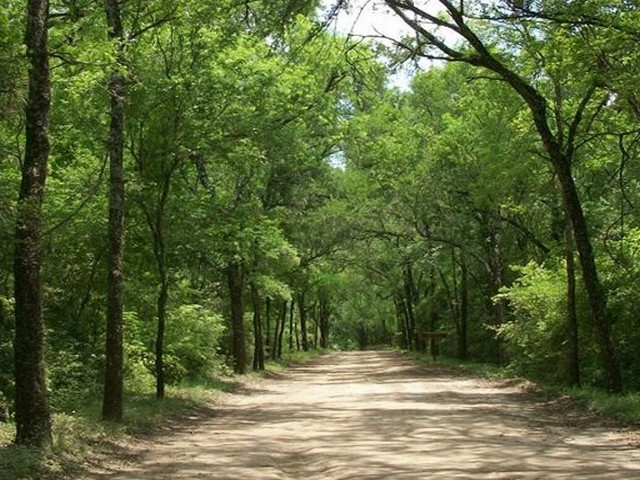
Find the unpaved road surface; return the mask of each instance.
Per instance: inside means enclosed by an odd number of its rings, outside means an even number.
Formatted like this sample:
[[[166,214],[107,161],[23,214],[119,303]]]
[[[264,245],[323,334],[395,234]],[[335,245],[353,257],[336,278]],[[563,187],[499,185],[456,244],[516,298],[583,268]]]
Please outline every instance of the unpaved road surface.
[[[640,453],[637,434],[632,431],[616,430],[543,404],[520,387],[503,385],[465,376],[451,369],[420,366],[405,357],[391,352],[330,353],[306,365],[289,369],[279,378],[262,380],[242,394],[229,396],[229,403],[191,423],[141,443],[135,461],[89,473],[85,478],[98,480],[253,479],[337,480],[424,479],[640,479]]]

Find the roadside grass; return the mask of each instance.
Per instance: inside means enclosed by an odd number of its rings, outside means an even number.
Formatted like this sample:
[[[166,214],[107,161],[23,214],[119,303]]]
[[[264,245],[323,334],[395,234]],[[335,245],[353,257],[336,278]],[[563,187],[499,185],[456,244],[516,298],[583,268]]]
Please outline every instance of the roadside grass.
[[[0,480],[46,480],[62,479],[74,473],[80,472],[85,464],[106,456],[105,448],[125,441],[135,435],[153,432],[169,419],[181,416],[215,402],[220,396],[221,389],[215,389],[208,385],[196,385],[187,387],[168,388],[166,398],[160,402],[156,400],[153,392],[135,393],[127,395],[125,402],[125,417],[123,422],[119,424],[100,421],[101,402],[98,398],[85,402],[67,413],[54,413],[52,429],[53,442],[50,450],[46,452],[36,449],[11,445],[15,434],[15,426],[12,422],[0,423]],[[227,382],[221,379],[223,386]]]
[[[116,450],[119,443],[125,443],[136,435],[153,433],[169,420],[179,418],[199,409],[218,402],[224,393],[232,393],[242,387],[242,382],[233,377],[219,377],[196,382],[185,382],[176,387],[168,387],[165,399],[157,402],[154,391],[128,392],[125,399],[125,417],[123,422],[118,424],[101,421],[101,399],[97,396],[85,400],[77,399],[77,405],[69,405],[64,408],[65,412],[54,412],[52,429],[53,443],[51,449],[45,452],[37,449],[12,445],[15,434],[15,425],[11,422],[0,423],[0,480],[60,480],[81,472],[88,463],[98,464]],[[262,375],[281,372],[289,366],[308,362],[326,352],[318,350],[285,353],[281,359],[268,361],[265,372],[249,375]]]
[[[536,391],[549,400],[562,398],[569,399],[573,406],[583,412],[606,419],[614,420],[628,426],[640,426],[640,392],[628,392],[621,394],[612,394],[594,387],[574,387],[563,385],[539,383],[515,374],[507,368],[495,366],[491,364],[462,361],[454,358],[440,357],[435,361],[425,353],[411,352],[405,352],[410,356],[423,364],[444,365],[459,369],[469,374],[495,380],[519,381],[531,383],[535,386]]]
[[[561,387],[551,386],[548,391],[555,396],[567,396],[573,400],[579,407],[595,415],[610,418],[628,425],[640,426],[640,392],[629,392],[621,394],[611,394],[605,391],[591,387]]]

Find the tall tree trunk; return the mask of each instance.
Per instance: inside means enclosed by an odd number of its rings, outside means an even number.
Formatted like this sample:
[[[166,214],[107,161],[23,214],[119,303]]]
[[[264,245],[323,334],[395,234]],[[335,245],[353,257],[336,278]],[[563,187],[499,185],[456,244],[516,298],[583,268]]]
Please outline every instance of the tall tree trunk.
[[[551,130],[548,123],[546,99],[520,76],[511,71],[485,51],[483,57],[482,65],[501,75],[526,102],[532,114],[534,123],[560,183],[564,205],[570,219],[573,231],[575,245],[578,252],[585,288],[589,302],[601,366],[604,373],[604,382],[607,389],[612,392],[622,392],[622,377],[610,331],[610,320],[608,316],[606,295],[598,275],[590,234],[572,171],[575,136],[581,123],[584,111],[595,91],[595,85],[588,90],[580,103],[579,107],[571,121],[571,126],[565,146],[561,143]]]
[[[462,330],[461,311],[458,298],[459,292],[462,288],[462,286],[458,287],[457,271],[457,267],[455,255],[455,249],[451,248],[451,252],[452,284],[452,288],[450,288],[447,278],[443,271],[440,269],[440,277],[448,298],[449,300],[449,308],[453,322],[455,326],[458,346],[458,356],[461,357]]]
[[[567,325],[569,334],[568,351],[568,382],[572,385],[580,386],[579,337],[577,312],[576,309],[576,285],[573,236],[572,235],[571,226],[567,219],[565,233],[565,260],[567,280],[567,309],[566,313],[567,317]]]
[[[460,287],[460,309],[458,345],[458,355],[461,360],[467,360],[468,356],[468,273],[465,255],[461,250],[460,255],[461,276]]]
[[[305,293],[300,293],[299,298],[298,304],[300,319],[300,333],[302,349],[305,352],[309,350],[308,337],[307,327],[308,319],[308,311],[307,306],[305,300]]]
[[[164,340],[167,310],[169,286],[168,277],[164,266],[160,270],[161,282],[157,300],[157,326],[155,348],[155,365],[156,387],[156,397],[159,401],[165,397],[165,380],[164,357]]]
[[[407,264],[404,269],[404,294],[405,300],[404,304],[405,308],[406,316],[407,343],[410,350],[414,347],[418,347],[416,327],[416,321],[414,311],[415,287],[413,281],[413,277],[411,265]]]
[[[598,275],[587,224],[572,175],[568,160],[563,161],[555,160],[556,170],[562,187],[564,203],[569,215],[573,229],[575,245],[578,250],[583,279],[591,309],[592,318],[598,346],[601,365],[603,369],[605,385],[610,392],[622,392],[622,381],[620,367],[615,352],[610,330],[610,323],[606,306],[606,296]]]
[[[289,337],[288,341],[289,347],[289,351],[293,351],[294,343],[294,319],[295,301],[291,300],[290,308],[289,323]]]
[[[282,358],[282,350],[283,340],[286,322],[287,314],[287,301],[285,300],[282,304],[279,320],[280,330],[276,329],[277,334],[276,345],[275,343],[276,353],[275,358]]]
[[[318,347],[320,327],[320,321],[318,307],[316,303],[312,304],[311,312],[312,312],[310,317],[313,321],[313,340],[311,346],[315,349],[319,348]]]
[[[48,58],[48,18],[49,6],[47,0],[29,0],[27,6],[27,23],[25,39],[27,54],[30,63],[28,101],[26,107],[26,143],[18,205],[15,238],[14,264],[15,326],[14,352],[15,374],[15,400],[16,444],[47,448],[51,443],[51,423],[47,392],[44,363],[44,326],[41,279],[40,274],[42,259],[42,210],[50,146],[48,133],[51,92],[50,73]]]
[[[488,264],[490,269],[491,285],[490,299],[493,299],[500,291],[500,289],[503,285],[503,265],[501,239],[499,232],[492,228],[489,233],[487,245],[488,251],[487,250]],[[504,323],[506,315],[506,301],[501,298],[496,301],[492,302],[492,306],[495,328],[499,328]],[[505,361],[503,349],[503,342],[501,336],[497,335],[495,339],[496,345],[496,361],[497,365],[502,365]]]
[[[233,353],[233,362],[235,374],[246,374],[247,359],[244,323],[243,289],[242,268],[238,262],[232,261],[227,265],[227,275],[230,297],[230,301]]]
[[[398,345],[401,349],[408,349],[409,345],[407,337],[406,322],[406,316],[403,302],[404,302],[402,294],[396,294],[394,297],[394,303],[396,315],[396,333]]]
[[[266,296],[265,303],[265,352],[269,359],[273,358],[273,347],[275,343],[271,338],[271,298]],[[275,329],[277,333],[277,322],[276,324]]]
[[[251,285],[251,294],[253,313],[254,341],[253,371],[261,371],[265,369],[264,352],[264,344],[262,328],[261,311],[261,305],[258,288],[256,284],[252,282]]]
[[[123,266],[124,244],[124,187],[123,156],[124,134],[124,76],[117,70],[111,74],[108,86],[110,101],[110,127],[108,151],[110,162],[110,178],[108,236],[107,315],[106,338],[106,358],[104,392],[102,414],[103,419],[118,422],[122,420],[123,412]],[[109,36],[117,45],[118,61],[122,62],[121,54],[124,38],[121,20],[120,3],[116,0],[105,0],[105,8],[109,30]]]
[[[154,215],[143,205],[143,210],[153,237],[154,245],[154,254],[159,280],[159,290],[157,300],[157,324],[155,349],[156,398],[160,400],[164,398],[165,392],[164,347],[164,340],[169,294],[169,277],[165,239],[165,213],[171,185],[171,177],[178,163],[175,159],[164,173],[162,181],[162,187]]]
[[[325,349],[329,347],[330,317],[329,307],[326,300],[320,301],[319,310],[320,332],[320,348]]]

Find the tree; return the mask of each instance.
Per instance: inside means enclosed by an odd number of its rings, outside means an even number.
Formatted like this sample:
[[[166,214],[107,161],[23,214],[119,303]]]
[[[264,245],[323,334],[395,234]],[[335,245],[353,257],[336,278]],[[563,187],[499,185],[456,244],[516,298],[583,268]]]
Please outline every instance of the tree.
[[[40,275],[43,245],[42,212],[50,144],[48,135],[51,94],[48,42],[48,22],[49,8],[47,0],[30,0],[27,5],[27,25],[25,39],[30,66],[29,73],[29,90],[26,108],[26,142],[15,234],[14,268],[15,316],[15,335],[14,350],[16,395],[15,400],[16,444],[45,447],[51,443],[51,425],[44,365],[44,329],[42,288]]]
[[[610,332],[610,320],[607,312],[605,291],[599,277],[587,221],[572,171],[576,148],[576,141],[587,111],[598,91],[598,81],[595,75],[580,89],[580,96],[572,113],[567,114],[557,108],[554,113],[563,115],[563,120],[555,126],[561,130],[554,133],[548,109],[549,101],[544,91],[517,71],[517,66],[511,66],[469,25],[468,18],[473,10],[470,5],[457,7],[448,0],[438,0],[448,17],[430,13],[409,1],[384,0],[386,4],[419,35],[418,45],[407,46],[414,53],[427,58],[466,63],[492,72],[509,85],[526,103],[546,154],[553,167],[561,186],[563,201],[571,222],[582,271],[582,276],[588,297],[607,389],[618,393],[622,388],[621,374]],[[428,27],[440,27],[457,34],[464,42],[464,46],[452,47]]]
[[[103,419],[118,422],[122,420],[123,414],[123,285],[124,253],[124,114],[125,80],[122,68],[122,54],[125,41],[120,8],[120,3],[116,0],[105,0],[105,9],[110,38],[115,46],[117,66],[109,78],[108,89],[110,104],[110,121],[108,150],[110,170],[109,186],[108,263],[107,327],[106,332],[106,360],[103,405],[102,413]]]

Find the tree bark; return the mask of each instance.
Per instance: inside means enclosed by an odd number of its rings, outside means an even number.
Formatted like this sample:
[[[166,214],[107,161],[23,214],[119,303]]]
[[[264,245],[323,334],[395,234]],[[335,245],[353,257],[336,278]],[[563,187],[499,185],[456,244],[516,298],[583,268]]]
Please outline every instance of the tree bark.
[[[587,224],[574,181],[567,160],[562,165],[558,165],[557,170],[562,189],[566,207],[572,224],[575,244],[578,251],[584,283],[591,309],[592,318],[598,346],[601,366],[603,370],[605,387],[611,392],[622,392],[622,381],[620,369],[611,337],[610,326],[606,305],[606,296],[598,275]]]
[[[123,267],[124,245],[124,175],[123,156],[124,134],[124,107],[125,83],[124,76],[117,70],[111,74],[108,86],[110,101],[110,127],[108,151],[110,163],[110,178],[108,232],[107,318],[106,335],[106,364],[102,416],[104,420],[119,422],[123,416]],[[124,39],[119,2],[115,0],[105,0],[105,9],[110,39],[117,44],[118,62],[122,61],[121,57]]]
[[[403,304],[403,296],[399,293],[394,296],[394,303],[396,315],[396,333],[398,345],[401,349],[407,350],[409,348],[408,345],[406,325],[406,317],[405,310]]]
[[[165,395],[165,380],[164,357],[164,341],[168,299],[169,285],[168,278],[164,264],[160,269],[160,288],[157,300],[157,326],[155,348],[155,364],[156,386],[156,398],[161,401]]]
[[[276,341],[272,341],[271,334],[271,298],[267,296],[265,300],[265,353],[268,358],[273,358],[273,347]],[[276,321],[275,331],[277,332],[277,323]]]
[[[27,6],[27,23],[25,41],[30,65],[28,99],[26,107],[26,143],[16,222],[14,259],[15,335],[14,343],[16,444],[46,448],[51,444],[51,424],[44,365],[44,327],[41,278],[42,248],[42,206],[44,195],[50,146],[48,133],[51,92],[50,71],[48,59],[48,18],[49,6],[47,0],[29,0]]]
[[[458,345],[458,355],[461,360],[467,360],[468,356],[468,273],[465,255],[462,250],[460,253],[461,279],[460,284],[460,311]]]
[[[293,351],[294,345],[294,319],[295,301],[291,300],[289,316],[289,339],[288,337],[289,351]]]
[[[287,314],[287,300],[283,300],[282,306],[279,319],[279,323],[280,327],[278,333],[278,329],[276,329],[277,333],[277,337],[275,346],[276,350],[275,358],[282,358],[282,350],[283,340],[286,322]]]
[[[252,282],[251,285],[251,294],[253,313],[254,341],[253,371],[261,371],[265,369],[264,341],[262,329],[261,310],[261,305],[258,288],[256,284]]]
[[[320,348],[325,349],[329,347],[330,319],[330,311],[328,303],[326,300],[321,300],[319,307],[320,339]]]
[[[504,269],[502,255],[501,237],[499,232],[492,228],[489,232],[487,246],[487,250],[488,263],[490,267],[491,285],[490,299],[493,299],[499,293],[503,283],[503,277]],[[506,301],[500,297],[496,302],[492,302],[492,306],[495,328],[500,328],[504,323],[506,315]],[[503,346],[502,336],[496,335],[495,339],[496,347],[496,365],[502,365],[506,362]]]
[[[418,333],[416,330],[416,320],[414,311],[415,289],[411,265],[407,264],[404,269],[404,296],[405,300],[404,304],[405,308],[406,316],[407,345],[410,350],[415,349],[419,349]]]
[[[305,293],[300,293],[299,298],[298,304],[300,319],[300,334],[302,349],[305,352],[309,350],[308,338],[307,325],[308,312],[307,307],[305,300]]]
[[[231,322],[232,332],[233,360],[234,372],[238,374],[246,374],[247,360],[244,321],[243,290],[242,267],[237,261],[231,261],[227,267],[227,275],[230,298]]]

